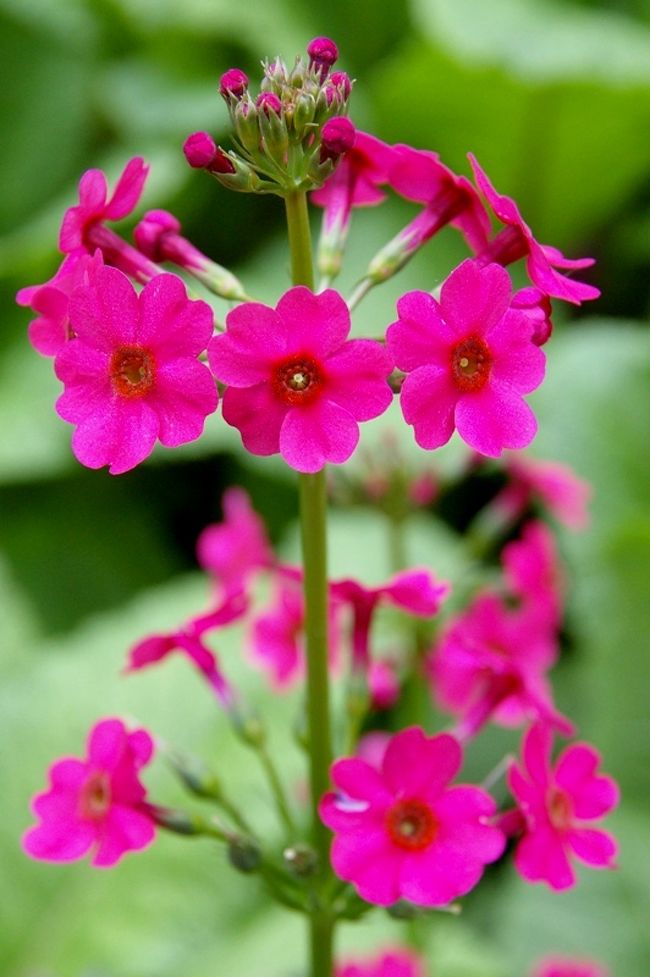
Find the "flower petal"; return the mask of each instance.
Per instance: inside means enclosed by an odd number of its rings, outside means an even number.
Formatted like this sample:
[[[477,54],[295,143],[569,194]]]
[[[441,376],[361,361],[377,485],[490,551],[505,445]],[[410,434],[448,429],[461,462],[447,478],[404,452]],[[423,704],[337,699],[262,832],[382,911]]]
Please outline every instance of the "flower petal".
[[[115,399],[82,420],[73,435],[72,448],[77,459],[87,467],[95,469],[108,465],[111,474],[121,474],[133,468],[147,457],[153,449],[159,429],[158,416],[143,399],[130,401]]]
[[[455,420],[458,433],[469,446],[489,457],[499,457],[505,448],[523,448],[533,440],[537,431],[537,421],[530,407],[519,394],[507,386],[493,379],[481,390],[463,395],[459,398],[455,412]]]
[[[279,439],[280,453],[289,466],[300,472],[311,473],[318,471],[328,462],[338,464],[346,461],[352,454],[358,442],[359,436],[358,424],[349,412],[335,403],[323,398],[306,407],[290,408],[281,426]]]
[[[158,359],[174,359],[184,356],[197,356],[205,350],[212,336],[214,324],[213,311],[206,302],[188,299],[184,283],[174,274],[161,274],[149,281],[139,295],[139,306],[140,320],[137,335],[137,341],[152,350]]]
[[[218,395],[214,379],[206,366],[195,360],[185,358],[166,363],[156,370],[155,384],[147,397],[147,403],[157,413],[159,424],[158,438],[166,447],[175,447],[197,439],[202,434],[206,417],[215,411],[218,403]]]
[[[141,157],[135,157],[128,162],[118,181],[111,197],[104,209],[103,218],[114,221],[119,220],[130,214],[137,205],[149,172],[149,167]]]
[[[351,325],[350,314],[347,304],[339,293],[329,288],[317,295],[304,286],[296,286],[285,293],[278,302],[276,310],[282,321],[288,352],[308,352],[320,356],[327,356],[338,350],[348,336]]]
[[[400,403],[405,421],[414,427],[415,440],[421,447],[430,450],[440,447],[448,442],[454,430],[454,411],[459,395],[451,380],[449,373],[436,366],[422,366],[406,377],[400,395]]]
[[[137,342],[137,336],[139,315],[137,295],[128,278],[116,268],[105,266],[96,270],[90,285],[77,287],[70,297],[69,315],[71,326],[79,338],[88,345],[105,352],[111,353],[119,346]]]
[[[457,740],[449,734],[440,734],[431,738],[426,737],[422,729],[418,727],[411,727],[397,733],[388,745],[383,761],[382,772],[388,788],[393,792],[429,798],[436,797],[454,777],[460,768],[462,760],[462,750]]]
[[[228,386],[223,397],[223,416],[226,422],[240,431],[243,443],[247,450],[256,455],[266,456],[276,453],[280,450],[279,443],[280,430],[288,410],[287,406],[279,401],[268,383],[260,383],[241,389]]]
[[[345,342],[341,348],[326,360],[326,367],[328,375],[327,386],[327,397],[349,412],[358,421],[364,421],[378,416],[384,412],[392,402],[393,393],[386,380],[392,369],[392,361],[387,351],[380,343],[370,340],[359,339]]]
[[[441,288],[440,305],[445,320],[460,339],[470,334],[484,336],[503,316],[508,308],[512,291],[510,278],[506,270],[499,265],[493,263],[483,266],[471,259],[465,259],[450,275]]]

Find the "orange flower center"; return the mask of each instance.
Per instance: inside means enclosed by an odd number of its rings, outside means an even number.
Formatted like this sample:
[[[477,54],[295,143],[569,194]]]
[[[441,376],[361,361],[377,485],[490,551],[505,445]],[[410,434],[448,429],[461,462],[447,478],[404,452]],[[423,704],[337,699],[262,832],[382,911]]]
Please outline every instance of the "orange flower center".
[[[454,382],[461,391],[465,392],[481,390],[487,382],[490,374],[492,359],[489,348],[482,338],[472,335],[457,344],[451,351],[451,363]]]
[[[399,847],[412,851],[423,850],[431,844],[437,834],[438,822],[428,805],[416,799],[407,799],[396,802],[388,811],[386,817],[386,826],[392,842]]]
[[[135,398],[143,396],[153,386],[155,373],[155,363],[152,355],[148,350],[138,346],[125,346],[119,348],[112,354],[109,367],[109,371],[114,391],[120,396],[128,398]]]
[[[111,799],[110,781],[107,772],[95,772],[90,775],[83,786],[80,799],[80,812],[83,818],[96,819],[102,818],[110,807]]]
[[[550,821],[554,827],[561,830],[565,830],[572,826],[573,815],[572,804],[568,794],[559,787],[553,786],[549,788],[547,796],[547,808]]]
[[[281,361],[275,368],[272,378],[272,383],[274,391],[281,401],[291,406],[306,405],[311,403],[318,398],[324,379],[321,367],[313,358],[299,354]]]

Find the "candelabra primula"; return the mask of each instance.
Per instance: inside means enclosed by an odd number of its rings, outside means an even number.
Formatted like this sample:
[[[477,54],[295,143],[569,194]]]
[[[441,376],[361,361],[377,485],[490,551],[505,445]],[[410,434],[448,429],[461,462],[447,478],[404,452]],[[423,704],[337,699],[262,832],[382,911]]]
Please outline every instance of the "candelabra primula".
[[[339,55],[333,41],[320,37],[291,68],[280,57],[264,63],[261,90],[254,96],[247,75],[237,67],[224,72],[219,87],[233,124],[232,149],[222,149],[207,132],[192,133],[183,145],[187,162],[231,190],[278,195],[285,205],[293,282],[282,296],[253,302],[240,280],[185,239],[176,216],[160,209],[144,214],[131,245],[112,227],[137,207],[149,169],[141,158],[130,160],[110,197],[103,172],[90,169],[80,182],[79,202],[64,215],[59,244],[65,259],[50,281],[21,290],[16,300],[36,312],[28,337],[65,386],[55,409],[75,427],[72,448],[80,463],[121,475],[147,459],[157,441],[169,448],[198,439],[221,401],[224,420],[239,430],[245,450],[260,456],[278,454],[298,476],[303,565],[286,565],[275,553],[245,491],[233,487],[223,496],[223,522],[206,528],[198,541],[198,561],[211,580],[208,606],[170,631],[146,636],[128,652],[125,674],[155,666],[177,651],[195,668],[242,742],[257,755],[278,813],[282,835],[265,837],[205,763],[167,749],[167,759],[191,795],[213,805],[211,816],[151,803],[139,778],[153,754],[153,737],[116,719],[101,720],[90,733],[87,759],[59,759],[50,770],[51,788],[33,801],[39,824],[26,832],[23,848],[35,858],[69,862],[91,851],[94,865],[106,866],[152,842],[157,829],[205,837],[227,847],[233,867],[260,878],[271,897],[309,920],[311,977],[421,977],[425,964],[409,951],[394,949],[371,961],[334,963],[333,940],[337,924],[385,906],[397,917],[454,909],[515,837],[515,865],[525,880],[563,889],[577,882],[569,855],[595,867],[613,867],[616,847],[612,836],[592,826],[618,802],[615,782],[597,773],[598,753],[584,742],[565,748],[554,768],[550,761],[552,731],[572,736],[574,726],[554,705],[548,673],[559,657],[564,608],[564,577],[546,512],[575,528],[584,525],[587,487],[563,467],[502,453],[531,443],[538,424],[524,398],[544,380],[552,298],[578,303],[598,296],[597,288],[568,276],[593,261],[567,259],[555,248],[539,244],[511,198],[500,196],[472,156],[476,184],[449,169],[433,151],[393,144],[356,130],[347,113],[354,84],[345,72],[331,70]],[[501,548],[501,582],[483,561],[484,577],[448,609],[450,586],[427,567],[409,568],[402,530],[414,510],[442,515],[450,485],[424,454],[420,469],[399,455],[409,429],[391,435],[377,456],[363,448],[364,474],[330,482],[333,498],[377,507],[390,527],[393,576],[379,586],[357,578],[328,579],[326,559],[327,464],[343,465],[355,453],[364,423],[383,414],[395,396],[420,448],[430,453],[458,434],[472,450],[457,482],[488,465],[499,477],[498,488],[476,519],[492,539],[468,539],[473,557]],[[298,738],[307,758],[310,805],[306,811],[288,788],[269,742],[263,710],[253,711],[215,650],[223,628],[245,622],[242,653],[265,671],[275,695],[302,681],[306,706]],[[384,338],[350,338],[351,314],[369,290],[399,272],[409,259],[448,224],[460,233],[473,254],[451,270],[439,290],[431,280],[401,297]],[[330,286],[339,272],[355,207],[381,204],[392,191],[421,207],[409,224],[375,254],[348,300]],[[525,729],[522,766],[508,758],[482,785],[455,784],[466,744],[490,722]],[[170,264],[233,306],[221,326],[207,300],[190,298],[184,280],[160,266]],[[307,194],[324,211],[318,260],[321,282],[314,282]],[[505,772],[517,806],[501,809],[488,790]],[[531,286],[515,292],[507,266],[524,258]],[[394,633],[389,650],[379,647],[377,621],[390,608]],[[432,694],[424,715],[409,712],[413,690]],[[433,702],[454,724],[441,733]],[[494,235],[483,199],[504,227]],[[271,604],[260,603],[258,580],[265,580]],[[332,717],[330,687],[344,708]],[[566,972],[548,963],[539,973]]]

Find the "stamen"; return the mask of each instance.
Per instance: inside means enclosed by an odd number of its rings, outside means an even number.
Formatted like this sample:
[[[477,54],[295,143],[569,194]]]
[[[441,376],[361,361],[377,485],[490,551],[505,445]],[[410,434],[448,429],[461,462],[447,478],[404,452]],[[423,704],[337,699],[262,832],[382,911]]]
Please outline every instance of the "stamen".
[[[488,380],[490,374],[492,359],[489,348],[482,338],[473,335],[468,337],[453,348],[451,354],[451,361],[453,376],[456,386],[463,392],[480,390],[484,387]]]
[[[438,823],[433,813],[427,804],[416,799],[400,800],[390,808],[386,816],[386,825],[391,840],[399,847],[412,851],[421,850],[429,846],[435,838],[438,828]]]
[[[292,406],[305,405],[312,402],[318,397],[324,378],[321,367],[313,358],[298,354],[278,363],[272,381],[275,393],[283,402]]]
[[[112,354],[109,369],[114,391],[122,397],[130,398],[141,397],[150,389],[154,382],[155,370],[155,363],[150,352],[142,347],[121,347]]]

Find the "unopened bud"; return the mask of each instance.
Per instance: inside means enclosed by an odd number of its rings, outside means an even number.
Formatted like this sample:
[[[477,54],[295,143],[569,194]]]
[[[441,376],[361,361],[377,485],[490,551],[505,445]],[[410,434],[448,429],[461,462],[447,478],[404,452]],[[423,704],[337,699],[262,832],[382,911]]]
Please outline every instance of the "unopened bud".
[[[304,878],[312,876],[318,871],[319,861],[317,853],[309,846],[303,843],[297,843],[297,844],[286,848],[283,853],[283,857],[285,862],[293,874],[300,878]]]
[[[255,102],[256,109],[263,111],[267,116],[272,112],[278,115],[280,115],[282,111],[282,103],[280,99],[275,93],[266,91],[259,94]]]
[[[316,105],[315,100],[313,96],[305,93],[301,93],[296,100],[293,116],[293,121],[294,127],[297,133],[302,134],[304,128],[314,120]]]
[[[147,811],[157,825],[174,833],[189,836],[203,834],[203,830],[194,817],[186,812],[174,809],[161,807],[154,805],[147,805]]]
[[[266,741],[266,735],[264,727],[260,719],[253,711],[245,711],[240,707],[233,710],[231,714],[234,729],[240,739],[250,746],[257,748],[264,745]]]
[[[228,846],[228,858],[233,867],[239,871],[246,874],[254,872],[259,868],[261,861],[261,854],[259,848],[256,843],[249,839],[240,837],[232,840]]]
[[[143,218],[134,229],[134,237],[137,248],[151,260],[160,263],[166,259],[162,248],[162,239],[167,232],[179,233],[181,228],[180,222],[170,213],[164,210],[154,210],[146,213]]]
[[[222,795],[220,782],[215,774],[198,758],[189,758],[177,753],[171,752],[167,758],[174,771],[188,790],[197,796],[202,798],[218,800]]]
[[[324,80],[331,66],[337,61],[339,52],[336,44],[330,38],[324,37],[315,37],[309,44],[307,48],[307,52],[310,58],[310,67],[317,70],[322,80]]]
[[[220,94],[226,99],[230,96],[237,98],[241,98],[248,88],[249,80],[245,72],[238,68],[231,68],[221,76],[219,88]]]
[[[422,914],[422,910],[417,906],[405,900],[401,900],[386,908],[388,915],[397,920],[413,920]]]
[[[191,167],[200,169],[206,168],[213,159],[217,149],[215,142],[207,132],[201,131],[190,134],[185,141],[183,147],[183,152],[187,161]]]
[[[333,160],[351,149],[354,143],[356,131],[351,121],[346,116],[335,116],[327,121],[321,128],[321,162],[331,159]]]
[[[350,96],[352,88],[352,83],[348,74],[342,70],[331,74],[328,80],[328,86],[332,86],[340,92],[344,100],[347,100]]]

